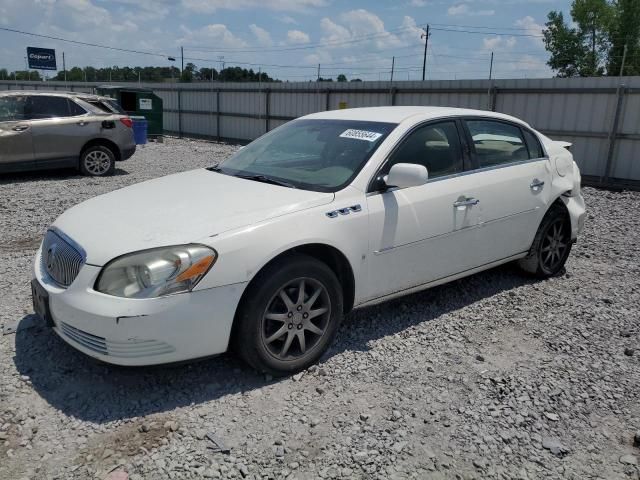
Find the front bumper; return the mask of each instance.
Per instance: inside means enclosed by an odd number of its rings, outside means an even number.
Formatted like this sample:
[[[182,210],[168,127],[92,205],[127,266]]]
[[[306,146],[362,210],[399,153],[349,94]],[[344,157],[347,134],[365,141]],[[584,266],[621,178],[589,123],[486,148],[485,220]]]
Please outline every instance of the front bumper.
[[[54,324],[53,329],[67,343],[84,353],[107,363],[130,366],[154,365],[187,360],[223,353],[227,350],[235,311],[246,284],[242,283],[152,299],[129,299],[111,296],[92,290],[101,267],[84,265],[73,283],[66,290],[54,284],[40,268],[40,250],[35,257],[33,276],[47,292],[49,297],[49,307]]]

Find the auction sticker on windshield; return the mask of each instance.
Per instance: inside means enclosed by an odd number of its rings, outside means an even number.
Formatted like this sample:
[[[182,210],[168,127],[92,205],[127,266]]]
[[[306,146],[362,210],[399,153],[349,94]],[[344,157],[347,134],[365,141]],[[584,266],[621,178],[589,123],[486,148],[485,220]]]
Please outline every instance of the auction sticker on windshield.
[[[348,138],[369,141],[374,142],[383,135],[380,133],[362,130],[352,129],[348,129],[343,132],[340,136],[342,138]]]

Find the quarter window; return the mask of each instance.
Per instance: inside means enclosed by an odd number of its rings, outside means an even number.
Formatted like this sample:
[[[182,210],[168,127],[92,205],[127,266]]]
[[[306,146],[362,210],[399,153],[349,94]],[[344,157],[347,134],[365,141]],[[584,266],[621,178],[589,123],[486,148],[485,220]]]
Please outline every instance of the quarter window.
[[[83,115],[87,113],[83,108],[73,101],[69,100],[68,99],[70,110],[71,117],[72,116],[76,116]]]
[[[25,114],[28,119],[42,119],[72,116],[67,98],[59,96],[50,96],[36,95],[28,98],[25,109]]]
[[[521,129],[516,126],[501,122],[485,120],[468,120],[466,123],[472,137],[476,155],[479,163],[479,168],[490,167],[513,162],[521,161],[529,159],[529,152],[522,136]]]
[[[524,135],[528,149],[530,158],[534,159],[539,158],[543,158],[545,155],[540,143],[538,139],[533,133],[528,130],[523,129]]]
[[[381,173],[385,176],[394,164],[401,163],[409,163],[423,165],[428,169],[429,178],[435,178],[453,174],[463,171],[463,156],[456,124],[452,120],[435,124],[430,124],[419,128],[410,134],[393,154]]]

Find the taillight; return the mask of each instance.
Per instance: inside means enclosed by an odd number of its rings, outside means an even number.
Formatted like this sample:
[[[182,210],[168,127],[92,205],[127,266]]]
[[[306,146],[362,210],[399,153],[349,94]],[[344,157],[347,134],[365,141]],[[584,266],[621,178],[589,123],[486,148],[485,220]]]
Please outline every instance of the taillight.
[[[120,118],[121,123],[125,125],[126,127],[131,128],[132,128],[133,124],[133,121],[128,117],[124,117]]]

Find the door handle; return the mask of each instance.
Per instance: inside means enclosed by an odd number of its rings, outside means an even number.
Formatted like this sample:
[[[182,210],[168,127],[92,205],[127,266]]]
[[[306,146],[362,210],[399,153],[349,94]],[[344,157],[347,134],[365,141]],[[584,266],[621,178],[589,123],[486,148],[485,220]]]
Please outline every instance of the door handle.
[[[30,127],[27,125],[17,125],[12,128],[13,131],[15,131],[19,132],[27,130]]]
[[[540,180],[536,178],[537,179],[534,179],[530,185],[530,187],[532,190],[536,190],[540,189],[544,186],[545,182]]]
[[[82,120],[81,120],[76,123],[80,126],[84,126],[88,123],[86,121]]]
[[[473,206],[478,205],[480,201],[477,199],[470,197],[466,197],[468,198],[463,198],[453,203],[454,208],[465,208],[469,206]]]

